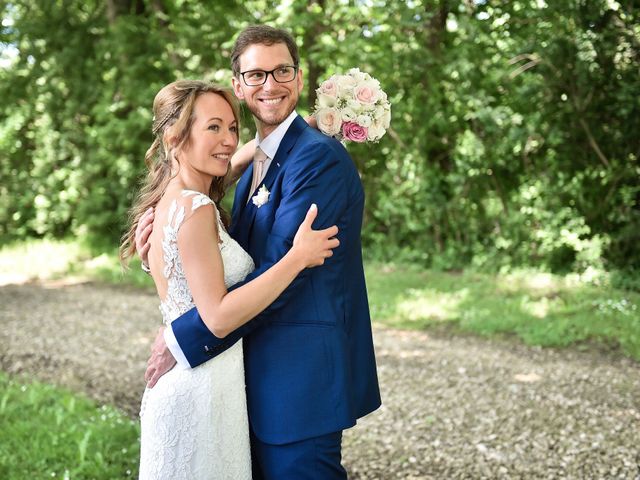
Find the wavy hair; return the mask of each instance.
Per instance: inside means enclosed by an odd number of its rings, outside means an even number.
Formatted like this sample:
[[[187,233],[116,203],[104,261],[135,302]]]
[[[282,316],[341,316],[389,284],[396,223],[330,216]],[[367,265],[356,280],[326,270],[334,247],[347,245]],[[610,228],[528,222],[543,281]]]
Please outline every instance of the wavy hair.
[[[230,89],[200,80],[179,80],[166,85],[156,94],[153,104],[153,121],[152,132],[155,138],[145,155],[145,162],[148,168],[148,173],[129,212],[128,227],[122,238],[120,249],[120,260],[125,267],[136,251],[135,242],[135,233],[139,220],[147,209],[156,205],[164,194],[170,181],[178,172],[172,174],[172,161],[175,157],[175,151],[187,144],[195,118],[194,107],[197,98],[204,93],[214,93],[223,97],[231,107],[238,126],[240,120],[238,103]],[[220,203],[225,194],[225,177],[214,177],[208,196],[217,204],[224,225],[228,225],[229,219],[228,214],[221,208]]]

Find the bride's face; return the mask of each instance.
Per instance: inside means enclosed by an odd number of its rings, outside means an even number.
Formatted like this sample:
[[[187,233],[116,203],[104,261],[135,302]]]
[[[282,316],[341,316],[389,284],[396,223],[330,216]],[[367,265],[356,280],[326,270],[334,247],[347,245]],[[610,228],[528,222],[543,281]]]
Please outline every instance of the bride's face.
[[[199,173],[215,177],[220,177],[226,174],[231,157],[237,148],[238,140],[238,126],[231,107],[223,97],[217,94],[209,92],[199,96],[194,105],[194,113],[195,119],[190,131],[189,140],[181,150],[180,157]]]

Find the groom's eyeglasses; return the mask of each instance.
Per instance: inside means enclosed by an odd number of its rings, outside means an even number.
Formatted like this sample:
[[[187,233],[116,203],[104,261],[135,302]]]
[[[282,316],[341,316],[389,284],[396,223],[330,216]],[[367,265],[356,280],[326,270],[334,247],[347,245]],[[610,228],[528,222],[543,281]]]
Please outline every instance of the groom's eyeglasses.
[[[295,79],[298,70],[298,66],[284,65],[270,71],[258,70],[251,70],[239,73],[247,86],[259,86],[265,84],[270,73],[274,80],[279,83],[286,83]]]

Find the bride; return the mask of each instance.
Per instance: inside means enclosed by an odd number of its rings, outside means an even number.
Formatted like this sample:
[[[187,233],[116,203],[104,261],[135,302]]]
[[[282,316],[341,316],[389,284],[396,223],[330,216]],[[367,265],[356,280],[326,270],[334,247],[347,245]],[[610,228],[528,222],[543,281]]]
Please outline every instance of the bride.
[[[336,226],[315,232],[311,227],[318,210],[312,205],[295,237],[292,248],[277,264],[254,280],[231,292],[226,289],[243,279],[254,267],[252,259],[226,232],[227,216],[219,204],[224,194],[225,182],[238,177],[248,160],[247,155],[233,157],[238,141],[238,107],[232,93],[226,89],[201,81],[176,81],[162,88],[154,98],[154,140],[145,157],[149,170],[146,181],[131,210],[131,223],[121,246],[121,257],[125,263],[135,252],[135,229],[143,213],[152,206],[156,210],[148,257],[150,269],[159,297],[163,323],[168,324],[195,305],[208,328],[218,337],[223,337],[255,316],[273,302],[304,268],[321,265],[338,245]],[[176,367],[160,378],[154,388],[145,390],[141,406],[141,442],[140,479],[251,479],[251,465],[243,364],[242,344],[240,340],[222,354],[194,369]],[[219,249],[209,248],[216,242]]]

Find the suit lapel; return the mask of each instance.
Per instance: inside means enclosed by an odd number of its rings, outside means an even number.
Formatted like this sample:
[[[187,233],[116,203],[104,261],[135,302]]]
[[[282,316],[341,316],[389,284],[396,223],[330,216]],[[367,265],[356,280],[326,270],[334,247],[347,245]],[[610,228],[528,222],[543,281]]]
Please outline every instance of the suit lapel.
[[[251,228],[258,208],[253,203],[249,198],[248,204],[247,202],[253,174],[253,165],[251,165],[243,175],[237,187],[236,194],[234,200],[232,231],[234,238],[246,249],[251,232]],[[287,131],[280,144],[275,156],[272,160],[265,177],[258,187],[259,188],[263,185],[270,191],[277,176],[278,172],[282,167],[288,158],[289,153],[297,141],[302,132],[309,125],[298,115]]]
[[[272,163],[283,165],[288,158],[289,153],[297,141],[301,134],[308,125],[301,116],[297,116],[292,123],[282,140],[277,151]]]
[[[232,212],[231,235],[246,250],[247,244],[247,239],[244,235],[248,229],[243,227],[240,223],[242,221],[244,212],[248,207],[247,203],[248,191],[252,182],[253,172],[253,165],[250,165],[240,179],[236,187]]]

